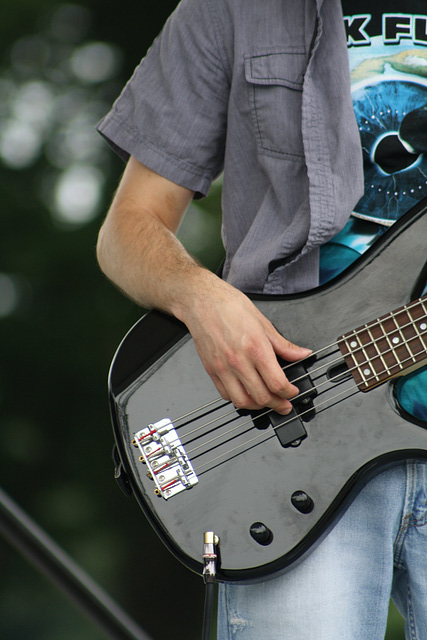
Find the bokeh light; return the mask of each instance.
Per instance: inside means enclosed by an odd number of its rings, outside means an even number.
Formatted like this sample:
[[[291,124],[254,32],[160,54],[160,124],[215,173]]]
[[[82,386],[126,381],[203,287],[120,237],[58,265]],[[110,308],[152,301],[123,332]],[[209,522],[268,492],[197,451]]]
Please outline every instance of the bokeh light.
[[[118,47],[106,42],[86,40],[91,18],[90,12],[84,8],[70,3],[59,6],[40,33],[21,38],[13,46],[10,53],[10,68],[0,71],[1,124],[0,129],[0,163],[12,170],[27,170],[39,163],[41,171],[41,181],[44,186],[42,198],[56,222],[65,223],[63,229],[87,224],[98,214],[104,180],[102,174],[108,173],[112,157],[111,152],[95,130],[95,124],[110,107],[109,95],[113,93],[112,85],[120,73],[122,56]]]

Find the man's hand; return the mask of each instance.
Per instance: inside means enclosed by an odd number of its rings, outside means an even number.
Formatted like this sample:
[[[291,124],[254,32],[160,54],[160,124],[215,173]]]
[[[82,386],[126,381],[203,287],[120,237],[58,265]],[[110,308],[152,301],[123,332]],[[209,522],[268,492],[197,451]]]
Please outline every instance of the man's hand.
[[[199,355],[205,367],[223,398],[232,402],[237,408],[254,410],[269,407],[282,414],[290,413],[292,406],[289,400],[298,393],[297,387],[290,383],[277,360],[277,356],[292,362],[308,356],[312,351],[293,344],[280,335],[270,322],[244,294],[222,281],[205,275],[211,281],[208,289],[204,288],[202,294],[198,293],[192,305],[184,311],[182,318],[192,334]]]

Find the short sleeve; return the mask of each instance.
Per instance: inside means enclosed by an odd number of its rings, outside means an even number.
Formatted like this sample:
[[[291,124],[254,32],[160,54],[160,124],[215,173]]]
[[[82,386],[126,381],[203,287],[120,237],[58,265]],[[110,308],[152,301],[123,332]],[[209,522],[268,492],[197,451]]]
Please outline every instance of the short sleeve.
[[[121,157],[126,160],[131,155],[154,171],[174,182],[204,195],[208,192],[212,181],[220,174],[223,168],[229,86],[229,76],[223,47],[221,41],[225,37],[215,10],[215,0],[183,0],[169,19],[109,112],[97,126],[98,130]]]

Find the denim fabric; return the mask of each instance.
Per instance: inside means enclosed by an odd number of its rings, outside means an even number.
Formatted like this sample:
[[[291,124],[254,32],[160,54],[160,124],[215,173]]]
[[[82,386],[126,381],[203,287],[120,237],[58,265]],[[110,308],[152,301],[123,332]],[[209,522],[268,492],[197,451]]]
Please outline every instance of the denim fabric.
[[[277,294],[306,290],[318,283],[318,247],[341,229],[363,191],[360,142],[351,101],[347,48],[340,0],[182,0],[109,113],[99,124],[99,130],[124,159],[132,155],[156,172],[183,186],[205,195],[214,179],[223,171],[223,238],[226,252],[223,277],[243,291]]]
[[[270,640],[384,640],[390,594],[406,619],[406,639],[411,640],[426,640],[427,633],[427,463],[410,461],[382,473],[366,485],[333,529],[306,559],[281,577],[255,585],[220,585],[218,640],[258,640],[266,637]]]

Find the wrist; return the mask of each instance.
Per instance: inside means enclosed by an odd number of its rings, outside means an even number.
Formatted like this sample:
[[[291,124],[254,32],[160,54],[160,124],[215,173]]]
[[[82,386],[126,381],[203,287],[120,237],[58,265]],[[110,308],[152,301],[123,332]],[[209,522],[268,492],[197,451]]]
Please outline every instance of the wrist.
[[[225,299],[225,293],[224,289],[230,286],[213,273],[204,267],[196,264],[194,268],[181,278],[179,289],[174,294],[170,310],[173,315],[189,327],[196,321],[204,316],[211,303],[220,296]]]

